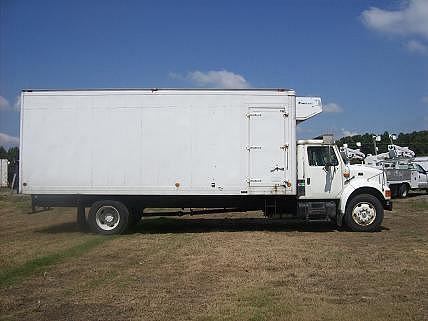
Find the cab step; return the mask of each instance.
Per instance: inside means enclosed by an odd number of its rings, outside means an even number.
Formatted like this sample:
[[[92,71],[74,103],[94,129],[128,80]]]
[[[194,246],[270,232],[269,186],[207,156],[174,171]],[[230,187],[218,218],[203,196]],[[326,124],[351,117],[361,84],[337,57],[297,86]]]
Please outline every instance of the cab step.
[[[328,221],[336,217],[337,207],[335,201],[302,201],[298,203],[298,216],[304,220],[313,222],[320,221]]]

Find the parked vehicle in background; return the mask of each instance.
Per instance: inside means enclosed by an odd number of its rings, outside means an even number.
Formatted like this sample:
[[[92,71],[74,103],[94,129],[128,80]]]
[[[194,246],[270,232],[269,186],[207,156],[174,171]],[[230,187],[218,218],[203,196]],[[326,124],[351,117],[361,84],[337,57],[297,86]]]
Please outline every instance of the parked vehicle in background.
[[[414,163],[419,165],[426,171],[428,171],[428,156],[421,156],[417,157],[414,157],[413,161]]]
[[[350,163],[350,164],[355,163],[359,164],[364,162],[365,157],[366,157],[364,153],[359,150],[361,149],[355,149],[349,148],[347,144],[344,144],[344,145],[340,147],[340,151],[343,158],[344,158],[345,162]],[[360,143],[359,144],[361,147]]]
[[[315,97],[297,97],[293,90],[281,89],[245,89],[241,90],[191,89],[114,89],[109,90],[23,90],[21,98],[21,135],[20,192],[32,195],[36,206],[72,206],[78,208],[78,223],[86,223],[85,208],[90,208],[87,220],[92,231],[103,234],[117,234],[139,221],[146,207],[181,208],[207,208],[235,210],[261,210],[270,218],[299,218],[309,221],[332,221],[340,226],[344,224],[354,231],[377,231],[382,223],[384,209],[391,210],[390,193],[383,171],[369,167],[344,164],[337,146],[329,139],[296,141],[296,125],[322,112],[321,98]]]
[[[388,146],[388,152],[376,155],[369,155],[365,158],[364,163],[369,166],[370,166],[385,170],[389,188],[390,187],[393,197],[399,197],[403,198],[407,197],[410,190],[428,190],[427,181],[427,171],[417,163],[415,161],[415,153],[407,147],[401,147],[393,144]]]
[[[9,163],[7,159],[0,159],[0,187],[7,187],[8,185],[8,165]]]
[[[415,173],[412,173],[412,180],[415,182],[412,184],[419,186],[416,188],[420,189],[424,189],[428,194],[428,171],[421,166],[420,164],[413,162],[411,164],[413,172]]]
[[[407,197],[410,190],[428,190],[427,179],[427,173],[420,165],[416,164],[409,160],[392,160],[390,161],[386,161],[382,164],[384,165],[388,183],[391,190],[393,196],[397,196],[403,198]]]

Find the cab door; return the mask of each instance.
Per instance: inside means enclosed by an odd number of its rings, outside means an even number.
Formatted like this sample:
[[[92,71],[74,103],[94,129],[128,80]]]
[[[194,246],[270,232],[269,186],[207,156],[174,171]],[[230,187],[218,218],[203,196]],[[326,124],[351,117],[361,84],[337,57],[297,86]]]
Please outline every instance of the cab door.
[[[339,161],[339,155],[334,147],[329,145],[306,145],[304,177],[305,181],[305,198],[316,199],[330,199],[337,198],[343,188],[343,180],[341,164]]]

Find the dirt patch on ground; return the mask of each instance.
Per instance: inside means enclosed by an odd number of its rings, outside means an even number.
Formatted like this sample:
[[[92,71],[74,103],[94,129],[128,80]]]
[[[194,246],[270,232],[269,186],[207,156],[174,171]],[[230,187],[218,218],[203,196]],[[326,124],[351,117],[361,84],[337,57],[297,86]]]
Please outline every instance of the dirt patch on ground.
[[[157,218],[144,219],[134,233],[97,241],[98,236],[78,232],[74,224],[75,214],[72,210],[56,209],[31,215],[25,201],[4,194],[0,200],[0,216],[5,228],[0,235],[1,269],[10,273],[36,260],[58,255],[59,259],[35,268],[16,280],[0,287],[1,320],[291,320],[426,320],[428,316],[428,196],[420,195],[397,201],[393,212],[386,212],[382,231],[375,233],[356,233],[341,231],[328,224],[311,225],[267,220],[258,213],[229,213],[203,217]]]

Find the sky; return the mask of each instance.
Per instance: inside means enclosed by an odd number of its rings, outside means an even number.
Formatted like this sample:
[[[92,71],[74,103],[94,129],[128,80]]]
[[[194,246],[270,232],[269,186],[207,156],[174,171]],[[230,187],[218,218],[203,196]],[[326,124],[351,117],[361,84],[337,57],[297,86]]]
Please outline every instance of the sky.
[[[325,133],[333,133],[338,137],[367,132],[380,133],[387,131],[395,133],[428,129],[428,0],[370,1],[360,0],[216,1],[130,1],[44,1],[0,0],[0,145],[12,146],[19,144],[19,93],[24,88],[62,89],[67,88],[143,88],[165,87],[250,88],[292,88],[300,95],[321,96],[324,106],[324,113],[299,125],[298,137],[309,138]]]

